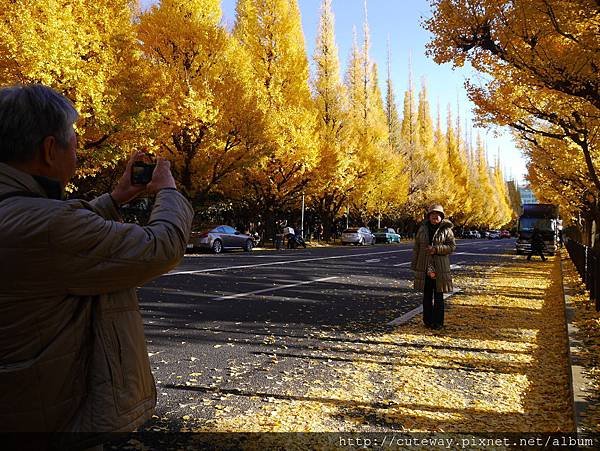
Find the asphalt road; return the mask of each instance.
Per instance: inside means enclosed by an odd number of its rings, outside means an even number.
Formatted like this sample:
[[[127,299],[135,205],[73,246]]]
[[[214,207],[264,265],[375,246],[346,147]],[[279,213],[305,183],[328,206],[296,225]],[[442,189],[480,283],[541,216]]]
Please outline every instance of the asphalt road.
[[[215,409],[233,415],[259,409],[260,403],[276,399],[300,398],[311,380],[327,376],[328,366],[351,363],[352,359],[340,351],[340,345],[349,346],[347,337],[361,332],[370,333],[389,329],[389,322],[420,305],[420,294],[413,291],[410,265],[412,243],[358,247],[326,247],[291,250],[257,250],[252,253],[232,252],[219,255],[206,254],[188,255],[176,270],[138,289],[146,330],[149,352],[158,392],[157,420],[149,427],[159,430],[178,430],[184,421],[199,424],[215,416]],[[514,252],[514,239],[506,240],[458,240],[457,252],[450,257],[454,272],[475,271],[497,264],[500,255]],[[315,350],[331,350],[327,358],[315,354]]]

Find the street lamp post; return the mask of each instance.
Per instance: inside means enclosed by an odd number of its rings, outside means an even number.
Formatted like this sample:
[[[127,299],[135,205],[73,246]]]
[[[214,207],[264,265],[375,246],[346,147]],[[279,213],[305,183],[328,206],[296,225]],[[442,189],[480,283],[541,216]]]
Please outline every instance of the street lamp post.
[[[346,223],[346,229],[350,228],[349,227],[349,205],[347,205]]]
[[[301,230],[300,230],[302,238],[304,238],[304,220],[305,202],[305,196],[303,191],[302,194],[302,201],[301,220]]]

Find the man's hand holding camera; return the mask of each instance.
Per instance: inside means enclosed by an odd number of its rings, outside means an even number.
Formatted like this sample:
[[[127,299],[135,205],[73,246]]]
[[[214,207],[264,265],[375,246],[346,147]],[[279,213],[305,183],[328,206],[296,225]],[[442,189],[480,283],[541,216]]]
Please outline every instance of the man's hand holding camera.
[[[132,156],[128,162],[125,171],[110,196],[120,205],[127,203],[144,192],[154,194],[165,188],[177,188],[170,169],[170,162],[162,158],[157,158],[155,167],[152,169],[150,158],[147,154],[142,151],[136,151]]]
[[[428,253],[431,255],[432,255],[436,254],[436,250],[434,246],[429,245],[427,248]]]

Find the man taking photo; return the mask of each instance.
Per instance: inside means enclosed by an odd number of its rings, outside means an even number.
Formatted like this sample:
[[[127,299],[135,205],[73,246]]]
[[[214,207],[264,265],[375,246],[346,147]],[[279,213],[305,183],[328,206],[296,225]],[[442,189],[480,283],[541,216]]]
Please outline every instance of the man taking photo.
[[[193,211],[188,201],[177,191],[168,160],[159,159],[148,185],[134,185],[131,181],[132,162],[143,157],[141,153],[133,155],[115,189],[89,202],[81,200],[62,200],[63,190],[75,173],[77,140],[74,128],[78,115],[71,102],[50,88],[38,84],[0,88],[0,432],[94,432],[79,448],[102,443],[102,433],[134,430],[152,416],[157,398],[147,353],[142,320],[135,289],[175,267],[183,256],[192,221]],[[120,222],[118,206],[135,198],[143,192],[157,195],[147,226]]]

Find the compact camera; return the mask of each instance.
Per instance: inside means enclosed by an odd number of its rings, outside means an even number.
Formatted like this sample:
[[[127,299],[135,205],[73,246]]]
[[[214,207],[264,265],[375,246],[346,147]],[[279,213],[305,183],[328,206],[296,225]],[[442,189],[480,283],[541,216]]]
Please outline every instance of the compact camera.
[[[134,185],[143,185],[147,184],[151,181],[154,169],[157,165],[154,163],[147,163],[143,161],[135,161],[132,166],[131,173],[131,183]]]

